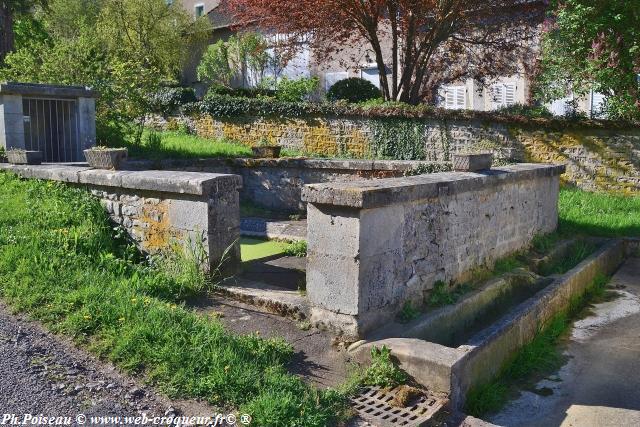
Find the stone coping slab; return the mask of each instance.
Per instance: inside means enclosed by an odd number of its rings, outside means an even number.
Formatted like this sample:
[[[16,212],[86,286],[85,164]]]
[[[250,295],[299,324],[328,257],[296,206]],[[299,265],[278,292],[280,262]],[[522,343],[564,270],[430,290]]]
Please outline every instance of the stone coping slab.
[[[93,98],[97,97],[97,93],[90,88],[79,86],[50,85],[46,84],[20,83],[12,82],[0,82],[0,94],[4,94],[28,96],[40,97],[85,98]]]
[[[13,172],[24,178],[34,178],[80,184],[86,184],[100,186],[183,194],[200,196],[215,193],[239,189],[242,185],[242,178],[238,175],[191,172],[159,171],[120,171],[100,170],[82,166],[54,164],[47,164],[35,166],[25,165],[0,164],[0,170]]]
[[[383,160],[332,159],[292,158],[266,159],[244,158],[231,158],[223,159],[196,159],[190,160],[170,159],[157,162],[142,160],[130,161],[126,163],[133,168],[149,169],[153,167],[164,169],[186,167],[222,167],[259,168],[287,168],[320,169],[366,171],[387,171],[406,172],[412,170],[421,165],[441,164],[439,162],[421,161]]]
[[[516,164],[476,173],[466,172],[446,172],[400,178],[391,178],[368,181],[338,182],[322,184],[313,184],[305,186],[302,193],[302,200],[308,203],[326,205],[333,205],[361,209],[367,209],[420,200],[435,198],[441,196],[452,195],[522,180],[530,180],[541,177],[562,175],[565,171],[565,165],[534,164]]]

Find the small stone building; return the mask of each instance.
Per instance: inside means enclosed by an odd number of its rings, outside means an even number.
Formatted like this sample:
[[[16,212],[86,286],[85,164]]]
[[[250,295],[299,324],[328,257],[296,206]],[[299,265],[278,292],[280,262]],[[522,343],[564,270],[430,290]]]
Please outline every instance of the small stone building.
[[[84,161],[83,149],[95,146],[96,140],[95,107],[96,92],[84,87],[17,83],[0,83],[0,146],[6,150],[14,148],[35,151],[41,151],[45,162],[71,162]]]

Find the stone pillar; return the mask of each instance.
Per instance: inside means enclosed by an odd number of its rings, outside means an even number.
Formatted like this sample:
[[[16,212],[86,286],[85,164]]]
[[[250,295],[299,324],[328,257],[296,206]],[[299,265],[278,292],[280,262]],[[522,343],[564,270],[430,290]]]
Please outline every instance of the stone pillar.
[[[16,148],[21,149],[25,149],[25,142],[24,121],[22,95],[0,94],[0,147],[7,149]]]
[[[94,147],[96,144],[96,115],[95,98],[79,97],[77,102],[78,110],[79,140],[80,145],[82,150]]]

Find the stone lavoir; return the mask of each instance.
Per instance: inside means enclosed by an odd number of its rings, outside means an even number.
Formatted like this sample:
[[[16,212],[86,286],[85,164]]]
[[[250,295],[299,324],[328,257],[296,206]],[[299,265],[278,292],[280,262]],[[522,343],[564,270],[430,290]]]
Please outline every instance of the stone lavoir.
[[[456,321],[473,315],[469,301],[492,302],[503,288],[522,285],[519,278],[497,277],[477,291],[465,296],[460,302],[433,312],[424,312],[413,323],[401,326],[401,334],[386,334],[406,304],[421,306],[430,296],[437,282],[455,286],[469,279],[478,268],[489,267],[502,258],[528,247],[536,235],[553,232],[557,228],[560,176],[565,169],[563,165],[520,164],[470,172],[446,172],[396,178],[366,179],[311,184],[303,187],[301,199],[308,207],[306,293],[266,286],[233,290],[244,282],[233,277],[229,286],[223,281],[224,294],[261,307],[278,307],[319,328],[328,329],[346,343],[353,360],[365,361],[374,346],[388,346],[406,371],[429,390],[446,395],[452,409],[461,409],[469,390],[494,376],[513,353],[532,339],[541,324],[560,312],[599,275],[612,273],[632,248],[624,241],[605,242],[595,253],[566,274],[547,277],[538,276],[528,294],[507,307],[498,321],[489,325],[482,324],[479,333],[452,341],[436,339],[435,329],[448,328],[447,317]],[[202,242],[211,259],[206,268],[214,268],[225,251],[230,248],[231,276],[239,261],[239,190],[243,182],[239,175],[168,171],[105,171],[65,165],[17,166],[0,164],[0,169],[28,178],[56,180],[87,188],[100,199],[113,220],[123,226],[145,251],[168,249],[176,241],[190,248],[194,240]]]
[[[557,225],[559,182],[564,166],[533,164],[519,164],[474,172],[449,172],[397,178],[352,180],[306,185],[302,191],[301,201],[307,203],[308,243],[306,302],[313,323],[326,327],[348,339],[357,339],[393,318],[406,303],[421,304],[438,281],[458,283],[479,267],[484,267],[529,245],[534,236],[554,231]],[[177,242],[190,249],[200,245],[208,256],[207,269],[216,268],[225,256],[228,273],[236,271],[240,258],[239,238],[240,232],[239,192],[243,180],[239,175],[176,171],[107,171],[78,166],[61,165],[23,166],[0,164],[0,168],[27,178],[51,179],[85,187],[101,200],[113,221],[122,225],[143,251],[154,252],[168,249]]]
[[[496,261],[529,246],[535,236],[552,232],[557,228],[559,183],[564,166],[533,164],[519,164],[477,172],[455,172],[358,182],[318,184],[305,187],[302,199],[308,203],[308,247],[307,292],[311,308],[311,319],[355,340],[393,319],[407,302],[421,306],[437,282],[462,283],[479,267],[490,266]]]

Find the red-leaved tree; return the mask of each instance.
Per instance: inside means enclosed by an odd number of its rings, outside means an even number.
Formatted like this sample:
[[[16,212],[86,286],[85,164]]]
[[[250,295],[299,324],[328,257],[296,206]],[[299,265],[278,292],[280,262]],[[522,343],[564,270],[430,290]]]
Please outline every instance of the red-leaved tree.
[[[436,88],[441,84],[462,79],[473,78],[483,82],[499,76],[509,75],[526,70],[529,60],[533,59],[540,24],[544,16],[546,2],[532,0],[254,0],[227,0],[226,9],[240,27],[253,26],[268,32],[286,34],[294,47],[302,39],[308,40],[319,61],[345,56],[347,52],[360,52],[366,48],[372,51],[379,72],[381,89],[386,99],[415,103],[433,98]]]

